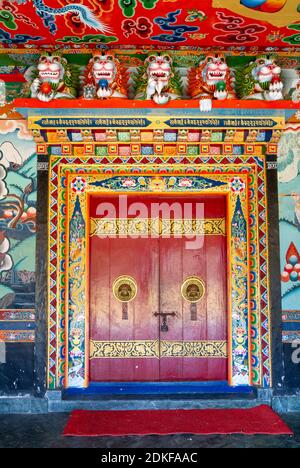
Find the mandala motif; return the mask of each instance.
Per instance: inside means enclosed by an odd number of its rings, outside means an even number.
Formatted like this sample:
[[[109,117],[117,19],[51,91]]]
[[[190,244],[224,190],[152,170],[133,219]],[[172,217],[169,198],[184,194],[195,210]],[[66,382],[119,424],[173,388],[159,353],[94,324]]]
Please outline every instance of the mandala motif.
[[[243,180],[238,177],[234,177],[234,178],[230,180],[230,186],[231,190],[235,193],[240,193],[244,191],[246,187],[246,185]]]
[[[87,185],[86,180],[81,177],[77,177],[73,179],[71,183],[71,188],[73,192],[78,193],[83,193],[85,190]]]

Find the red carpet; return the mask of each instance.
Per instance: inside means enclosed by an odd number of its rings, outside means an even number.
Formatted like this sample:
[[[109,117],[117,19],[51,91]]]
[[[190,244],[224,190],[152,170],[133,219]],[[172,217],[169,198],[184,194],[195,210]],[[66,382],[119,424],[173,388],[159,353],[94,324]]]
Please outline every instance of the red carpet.
[[[94,411],[76,410],[72,412],[64,431],[64,436],[113,436],[140,435],[199,434],[268,434],[272,435],[281,434],[292,435],[293,433],[280,417],[269,406],[264,405],[249,409],[215,409],[193,410],[163,410],[119,411]]]

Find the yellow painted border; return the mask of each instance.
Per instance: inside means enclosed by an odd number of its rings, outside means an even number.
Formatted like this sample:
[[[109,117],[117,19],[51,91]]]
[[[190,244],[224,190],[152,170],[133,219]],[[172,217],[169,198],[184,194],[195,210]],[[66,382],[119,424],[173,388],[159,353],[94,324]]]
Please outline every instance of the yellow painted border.
[[[85,191],[82,197],[81,206],[86,223],[86,248],[88,249],[89,233],[87,211],[88,207],[87,200],[90,193],[107,195],[112,193],[120,195],[122,194],[151,195],[154,193],[164,194],[170,196],[170,194],[174,195],[189,196],[198,194],[199,196],[220,195],[229,195],[230,215],[227,220],[232,220],[237,197],[230,190],[228,183],[234,176],[233,174],[221,173],[223,174],[205,173],[197,171],[191,174],[187,174],[181,169],[175,174],[173,171],[172,175],[179,175],[187,177],[202,176],[221,181],[227,181],[227,187],[222,186],[218,188],[206,190],[196,191],[187,190],[183,192],[169,191],[166,190],[157,192],[150,191],[144,192],[140,192],[116,191],[108,189],[99,190],[99,188]],[[89,356],[88,350],[89,336],[88,331],[89,321],[88,317],[89,313],[88,279],[89,275],[89,265],[88,250],[86,252],[86,269],[85,284],[86,296],[85,300],[86,306],[86,329],[85,340],[86,352],[85,357]],[[73,195],[72,210],[70,204],[72,196],[70,189],[71,179],[79,175],[78,171],[74,172],[69,172],[66,177],[67,181],[67,226],[68,226],[72,215],[75,196]],[[137,175],[125,169],[121,173],[115,174],[97,174],[93,173],[93,168],[91,165],[91,173],[82,175],[87,182],[90,176],[91,182],[96,180],[107,179],[118,176],[129,176]],[[248,175],[238,173],[240,179],[244,180],[246,188],[245,192],[240,194],[244,215],[247,221],[248,208],[248,186],[247,181]],[[228,336],[229,347],[229,351],[228,355],[230,364],[229,383],[233,385],[232,370],[232,336],[231,317],[228,317],[229,327],[230,332]],[[169,175],[164,173],[156,172],[148,173],[147,167],[143,167],[139,175],[144,175],[148,177],[158,177],[163,178]],[[66,243],[66,269],[69,261],[69,232],[67,228]],[[88,375],[89,370],[87,360],[85,358],[85,373],[84,386],[88,386],[89,382]],[[250,301],[248,301],[248,333],[249,331],[251,322],[250,311]],[[249,355],[249,385],[251,381],[251,353]],[[228,298],[231,306],[228,310],[232,310],[231,296],[232,290],[232,280]],[[67,269],[66,280],[66,298],[68,298],[68,276],[69,274]],[[67,327],[68,318],[67,301],[66,299],[65,318]],[[249,263],[248,266],[248,282],[247,287],[250,292],[250,284]],[[231,230],[228,230],[228,244],[231,244]],[[68,332],[66,332],[66,345],[68,344]],[[67,371],[66,373],[66,386],[68,386]],[[66,357],[68,355],[68,346],[66,346]],[[232,271],[233,264],[228,261]],[[249,246],[249,234],[246,241]],[[249,342],[249,350],[251,351],[251,345]],[[231,261],[232,256],[228,257]],[[230,227],[232,222],[229,222]],[[229,278],[232,278],[230,273]]]
[[[242,156],[239,158],[243,161],[238,164],[233,162],[231,163],[220,164],[221,172],[226,175],[226,169],[231,168],[231,173],[232,177],[241,175],[239,168],[239,166],[245,166],[252,169],[251,174],[253,177],[253,170],[257,173],[258,168],[256,164],[248,161],[248,156],[244,157]],[[61,165],[58,171],[58,178],[60,178],[60,169],[70,171],[76,168],[76,173],[72,174],[81,175],[84,177],[88,174],[85,172],[80,173],[80,168],[86,169],[91,167],[91,173],[96,167],[88,163],[84,163],[84,159],[88,160],[91,156],[79,157],[81,164],[74,164],[74,162],[65,163]],[[187,167],[191,169],[192,167],[196,169],[200,167],[205,168],[212,167],[212,164],[206,164],[200,161],[200,162],[194,165],[191,161],[188,165],[176,164],[178,168],[182,167],[182,168],[186,169]],[[140,168],[147,172],[147,169],[151,171],[152,165],[146,164],[135,163],[127,166],[128,169],[135,166]],[[118,166],[115,164],[102,164],[100,163],[98,167],[101,166],[102,170],[107,170],[110,166],[115,168]],[[137,174],[127,172],[123,170],[121,173],[117,172],[111,176],[126,175],[135,175]],[[252,200],[255,209],[257,209],[257,186],[256,184],[255,196]],[[175,176],[174,164],[165,164],[169,167],[173,170],[169,173]],[[220,162],[226,157],[222,155],[214,157],[216,160],[220,159]],[[56,156],[51,157],[51,161],[56,159],[56,165],[60,158]],[[214,174],[205,171],[205,175],[211,178]],[[161,164],[156,164],[154,165],[160,169],[165,165]],[[262,372],[262,363],[260,366],[260,375]],[[229,198],[227,195],[227,203],[229,207]],[[190,175],[197,175],[197,172],[193,173],[188,174]],[[167,196],[168,195],[175,192],[166,192]],[[49,189],[51,184],[51,180],[49,180]],[[59,233],[57,237],[58,241],[60,238]],[[260,173],[260,178],[263,179],[261,172]],[[185,192],[179,192],[181,196]],[[266,245],[266,251],[268,251],[268,245]],[[260,322],[260,314],[258,314],[258,318]],[[259,327],[259,334],[261,333],[261,329]],[[50,242],[47,243],[50,249]],[[48,278],[49,285],[50,287],[50,279]],[[258,302],[259,310],[261,305]],[[57,292],[57,297],[59,297],[59,292]],[[234,168],[236,168],[236,172],[234,173]],[[261,335],[259,338],[261,344]],[[198,192],[190,192],[194,194]],[[228,251],[230,251],[230,247],[229,245]],[[266,309],[264,309],[264,313],[266,313]],[[251,323],[249,316],[249,324]],[[72,160],[77,159],[73,157]],[[265,166],[265,173],[266,171],[266,164]],[[147,175],[153,175],[152,173]],[[266,175],[264,179],[266,181]],[[257,226],[256,228],[257,232],[258,230]],[[230,323],[228,328],[230,329]],[[230,346],[230,342],[227,344]],[[59,264],[59,258],[58,261],[58,266]],[[51,194],[51,189],[49,193]],[[62,377],[60,373],[60,378]],[[58,369],[55,370],[58,372]],[[52,161],[51,166],[52,168]],[[230,228],[230,222],[229,225]]]

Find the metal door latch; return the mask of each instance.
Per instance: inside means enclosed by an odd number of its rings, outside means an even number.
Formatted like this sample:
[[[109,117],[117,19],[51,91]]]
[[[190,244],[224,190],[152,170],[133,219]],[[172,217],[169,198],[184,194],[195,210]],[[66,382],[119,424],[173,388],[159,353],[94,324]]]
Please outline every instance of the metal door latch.
[[[162,332],[168,332],[169,330],[168,324],[167,321],[167,317],[170,316],[175,317],[176,315],[176,313],[174,312],[165,313],[161,312],[155,312],[154,315],[156,317],[160,316],[161,318],[162,316],[161,331]]]

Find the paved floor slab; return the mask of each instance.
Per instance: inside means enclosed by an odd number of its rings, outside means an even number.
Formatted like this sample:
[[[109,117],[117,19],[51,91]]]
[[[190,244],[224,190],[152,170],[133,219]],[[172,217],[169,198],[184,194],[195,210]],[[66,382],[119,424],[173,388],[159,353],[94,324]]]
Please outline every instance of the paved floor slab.
[[[180,435],[166,436],[128,437],[75,438],[61,436],[69,415],[65,413],[54,413],[56,414],[14,415],[0,415],[0,448],[123,448],[240,448],[300,448],[300,413],[290,413],[282,416],[296,434],[292,437],[286,436],[247,436],[237,435],[221,436],[217,435],[209,436]]]

